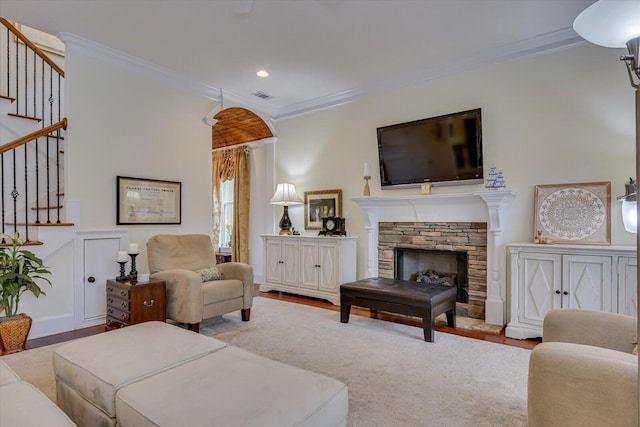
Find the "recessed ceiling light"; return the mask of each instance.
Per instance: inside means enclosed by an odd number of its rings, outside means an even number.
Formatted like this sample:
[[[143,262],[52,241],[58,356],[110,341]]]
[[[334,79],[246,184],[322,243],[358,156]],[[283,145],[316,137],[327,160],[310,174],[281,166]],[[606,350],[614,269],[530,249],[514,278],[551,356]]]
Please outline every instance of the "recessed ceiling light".
[[[268,77],[269,75],[269,73],[265,70],[260,70],[256,72],[256,75],[260,77]]]

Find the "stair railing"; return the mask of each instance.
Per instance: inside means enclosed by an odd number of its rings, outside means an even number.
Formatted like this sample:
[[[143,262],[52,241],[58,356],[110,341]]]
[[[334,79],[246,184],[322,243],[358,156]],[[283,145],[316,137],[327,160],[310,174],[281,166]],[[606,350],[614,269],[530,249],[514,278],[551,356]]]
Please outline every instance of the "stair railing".
[[[16,28],[10,21],[0,17],[0,31],[6,31],[2,38],[2,45],[0,49],[0,97],[11,102],[9,116],[39,123],[42,128],[0,146],[0,177],[2,182],[0,191],[1,231],[5,234],[13,225],[13,234],[20,229],[25,240],[29,241],[29,226],[35,224],[61,224],[61,170],[63,166],[60,158],[62,137],[60,132],[68,127],[66,118],[62,118],[62,98],[64,82],[64,71],[37,46]],[[24,169],[24,178],[19,176],[19,169]],[[41,217],[42,211],[46,212],[46,219]]]

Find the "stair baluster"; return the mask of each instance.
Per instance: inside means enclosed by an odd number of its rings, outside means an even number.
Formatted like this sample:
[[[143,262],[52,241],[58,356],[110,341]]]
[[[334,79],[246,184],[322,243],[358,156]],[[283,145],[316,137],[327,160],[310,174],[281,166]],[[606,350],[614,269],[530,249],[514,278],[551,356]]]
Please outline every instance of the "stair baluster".
[[[2,233],[11,234],[20,231],[22,237],[30,243],[30,221],[40,225],[45,221],[40,215],[41,210],[46,210],[46,224],[62,224],[62,177],[61,144],[62,138],[60,129],[66,129],[66,119],[62,115],[62,99],[64,71],[8,21],[0,16],[0,25],[5,27],[6,31],[0,32],[0,36],[7,34],[0,46],[0,70],[6,74],[6,81],[2,80],[0,96],[10,109],[8,115],[40,124],[40,130],[31,132],[12,141],[0,140],[0,194],[1,224],[0,229]],[[24,179],[18,178],[17,168],[24,169]],[[20,146],[24,146],[24,153],[16,153]],[[11,151],[14,153],[10,157],[3,155]],[[35,210],[34,216],[29,214],[29,210]],[[51,197],[51,191],[56,191],[55,197]],[[50,150],[56,149],[55,158]],[[18,131],[9,129],[19,135]]]

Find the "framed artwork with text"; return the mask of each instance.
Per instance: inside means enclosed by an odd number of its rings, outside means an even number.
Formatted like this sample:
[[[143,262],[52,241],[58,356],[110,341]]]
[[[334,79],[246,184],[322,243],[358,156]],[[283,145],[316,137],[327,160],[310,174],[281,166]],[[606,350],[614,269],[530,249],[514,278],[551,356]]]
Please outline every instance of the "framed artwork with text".
[[[181,224],[181,183],[177,182],[117,176],[117,224]]]

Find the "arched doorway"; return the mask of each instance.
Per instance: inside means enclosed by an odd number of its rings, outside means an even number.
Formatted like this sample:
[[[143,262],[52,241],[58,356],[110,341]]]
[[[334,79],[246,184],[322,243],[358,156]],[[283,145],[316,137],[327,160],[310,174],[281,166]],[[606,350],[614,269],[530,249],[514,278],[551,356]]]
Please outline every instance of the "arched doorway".
[[[218,121],[212,126],[212,150],[213,218],[213,242],[220,251],[226,251],[231,254],[232,261],[248,262],[248,235],[250,196],[248,143],[273,137],[273,133],[267,124],[256,114],[246,109],[238,107],[233,107],[219,111],[213,118]]]

